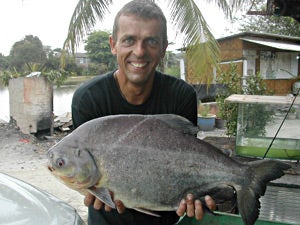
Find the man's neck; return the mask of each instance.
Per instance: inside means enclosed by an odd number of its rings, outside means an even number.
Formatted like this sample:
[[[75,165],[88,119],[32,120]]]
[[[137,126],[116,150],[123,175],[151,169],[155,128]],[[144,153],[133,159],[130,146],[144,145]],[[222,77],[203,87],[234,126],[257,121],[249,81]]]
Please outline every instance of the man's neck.
[[[149,81],[149,82],[142,85],[137,85],[129,81],[124,77],[126,76],[119,75],[118,70],[114,73],[114,77],[116,81],[119,88],[120,93],[125,100],[129,103],[133,105],[140,105],[147,101],[147,100],[150,96],[152,89],[153,85],[154,77],[150,80]]]

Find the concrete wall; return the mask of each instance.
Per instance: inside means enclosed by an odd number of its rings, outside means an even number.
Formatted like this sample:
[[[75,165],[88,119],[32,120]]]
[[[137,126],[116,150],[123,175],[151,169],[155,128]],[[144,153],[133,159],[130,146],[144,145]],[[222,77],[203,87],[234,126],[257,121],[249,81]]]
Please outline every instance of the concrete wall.
[[[33,133],[37,133],[38,130],[43,130],[48,129],[52,126],[53,103],[53,88],[52,83],[48,81],[45,77],[22,77],[18,78],[9,80],[9,93],[10,115],[11,119],[15,120],[18,126],[22,132],[26,134]]]

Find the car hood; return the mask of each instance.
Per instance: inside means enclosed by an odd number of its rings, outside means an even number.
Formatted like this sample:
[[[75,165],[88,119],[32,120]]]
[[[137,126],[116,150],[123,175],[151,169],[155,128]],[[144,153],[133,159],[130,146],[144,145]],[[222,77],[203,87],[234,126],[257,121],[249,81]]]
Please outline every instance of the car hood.
[[[84,224],[74,208],[50,194],[35,187],[27,183],[2,173],[0,173],[0,218],[1,224],[12,225],[21,225],[26,224],[37,225],[44,224],[51,225],[64,224],[64,225]]]

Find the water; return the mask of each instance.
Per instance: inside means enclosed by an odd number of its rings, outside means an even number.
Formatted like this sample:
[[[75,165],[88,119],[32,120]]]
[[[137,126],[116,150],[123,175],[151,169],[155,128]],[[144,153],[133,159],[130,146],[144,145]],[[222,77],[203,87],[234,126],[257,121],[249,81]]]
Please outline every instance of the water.
[[[71,103],[74,91],[81,84],[77,84],[75,85],[63,85],[59,87],[54,87],[53,94],[53,99],[54,115],[61,115],[67,112],[71,112]],[[7,122],[9,121],[9,92],[7,87],[0,86],[0,120],[3,120]]]

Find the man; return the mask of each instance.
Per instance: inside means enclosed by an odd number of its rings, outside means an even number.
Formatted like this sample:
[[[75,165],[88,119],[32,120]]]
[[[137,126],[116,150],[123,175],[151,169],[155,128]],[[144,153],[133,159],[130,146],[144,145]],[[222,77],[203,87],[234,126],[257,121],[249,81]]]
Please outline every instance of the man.
[[[73,123],[75,128],[84,123],[92,119],[108,115],[125,114],[156,114],[171,113],[180,115],[197,124],[197,103],[195,90],[189,85],[183,81],[156,71],[156,67],[164,56],[168,45],[166,20],[161,10],[155,3],[145,0],[134,0],[125,5],[116,16],[114,24],[112,37],[110,39],[111,52],[117,57],[118,69],[105,75],[99,76],[83,85],[74,93],[72,104],[72,111]],[[194,201],[193,196],[189,195],[181,201],[176,212],[157,212],[161,217],[150,216],[130,209],[126,209],[123,203],[119,200],[115,200],[117,210],[113,210],[95,198],[89,193],[85,198],[85,204],[89,207],[88,224],[107,224],[116,225],[120,224],[143,225],[173,224],[178,221],[178,216],[182,216],[186,212],[188,216],[195,217],[200,220],[203,216],[203,211],[201,203],[199,200]],[[206,197],[206,203],[210,208],[214,208],[214,202],[210,197]]]

